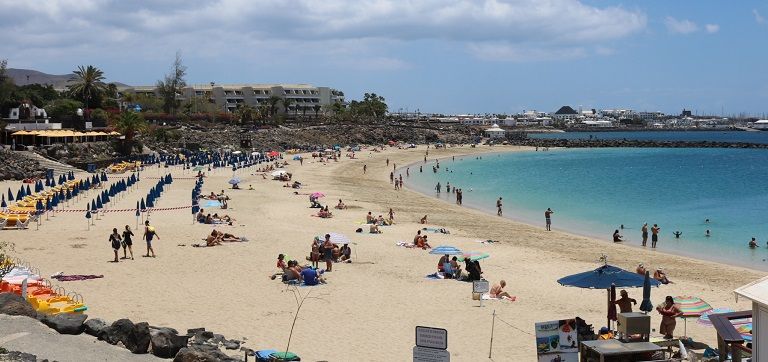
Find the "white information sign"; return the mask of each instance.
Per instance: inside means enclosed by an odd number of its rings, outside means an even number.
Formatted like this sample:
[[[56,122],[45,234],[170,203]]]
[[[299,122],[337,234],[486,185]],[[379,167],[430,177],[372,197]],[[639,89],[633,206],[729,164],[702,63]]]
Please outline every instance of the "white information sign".
[[[413,362],[450,362],[450,354],[447,350],[439,349],[428,348],[424,347],[414,346],[413,351]]]
[[[420,326],[416,326],[416,346],[429,348],[436,349],[447,349],[447,330],[439,328],[426,327]]]
[[[478,293],[482,294],[484,293],[488,293],[490,290],[489,282],[485,280],[480,280],[476,281],[473,281],[473,293]]]

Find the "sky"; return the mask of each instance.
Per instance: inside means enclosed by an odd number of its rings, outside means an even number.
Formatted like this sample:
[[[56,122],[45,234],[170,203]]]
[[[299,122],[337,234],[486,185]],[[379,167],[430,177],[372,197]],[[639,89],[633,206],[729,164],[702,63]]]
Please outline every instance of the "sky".
[[[134,85],[151,85],[168,72],[178,50],[188,70],[187,83],[306,83],[343,90],[348,100],[361,99],[364,92],[372,92],[385,97],[391,111],[413,111],[441,113],[517,113],[525,110],[554,111],[563,105],[586,109],[624,108],[679,114],[684,107],[700,114],[768,114],[768,0],[713,1],[709,0],[582,1],[572,0],[175,0],[156,1],[86,0],[0,1],[0,59],[7,59],[11,68],[33,69],[53,74],[68,74],[79,65],[93,65],[103,69],[108,79]]]

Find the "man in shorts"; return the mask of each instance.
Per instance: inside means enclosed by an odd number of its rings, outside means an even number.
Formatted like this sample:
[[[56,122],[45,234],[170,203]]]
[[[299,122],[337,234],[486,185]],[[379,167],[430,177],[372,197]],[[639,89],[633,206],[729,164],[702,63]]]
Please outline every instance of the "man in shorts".
[[[500,196],[496,203],[497,209],[497,214],[498,216],[502,216],[502,199]]]
[[[554,212],[550,209],[552,208],[547,208],[547,209],[544,214],[545,214],[546,229],[547,231],[551,231],[551,214]]]
[[[660,230],[660,229],[657,225],[655,223],[651,229],[652,237],[652,248],[656,248],[656,246],[658,239],[658,234]]]
[[[644,223],[641,230],[642,230],[642,246],[646,246],[648,237],[648,227],[647,223]]]
[[[152,240],[155,238],[159,239],[159,238],[154,227],[150,226],[149,219],[145,223],[145,229],[143,237],[146,241],[147,247],[147,253],[144,257],[156,257],[155,253],[152,247]]]

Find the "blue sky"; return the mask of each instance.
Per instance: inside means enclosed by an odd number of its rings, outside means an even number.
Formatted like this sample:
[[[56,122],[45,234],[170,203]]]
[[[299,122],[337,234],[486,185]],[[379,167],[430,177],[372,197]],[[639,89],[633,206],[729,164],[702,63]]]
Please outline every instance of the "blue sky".
[[[457,0],[236,0],[224,1],[202,0],[133,1],[105,0],[58,0],[36,1],[0,0],[0,58],[8,58],[9,67],[34,69],[55,74],[67,73],[84,63],[101,67],[109,79],[135,85],[152,84],[166,73],[178,49],[188,67],[188,83],[309,83],[342,89],[349,99],[359,99],[364,91],[384,95],[392,110],[452,113],[512,113],[533,109],[552,112],[562,105],[587,108],[621,108],[678,113],[683,107],[708,114],[768,113],[768,0],[731,2],[695,1]]]

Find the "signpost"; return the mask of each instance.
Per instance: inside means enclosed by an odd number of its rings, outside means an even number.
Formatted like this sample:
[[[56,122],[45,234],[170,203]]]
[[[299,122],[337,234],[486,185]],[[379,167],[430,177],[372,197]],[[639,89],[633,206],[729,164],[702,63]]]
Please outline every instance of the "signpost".
[[[416,326],[416,345],[413,349],[413,362],[450,362],[450,354],[447,350],[447,330],[439,328]]]
[[[485,280],[476,280],[478,281],[473,281],[473,293],[475,293],[479,294],[480,307],[482,307],[482,296],[484,293],[488,293],[490,289],[489,284],[489,282]]]

